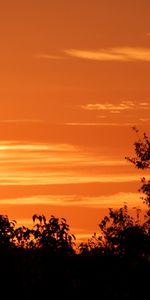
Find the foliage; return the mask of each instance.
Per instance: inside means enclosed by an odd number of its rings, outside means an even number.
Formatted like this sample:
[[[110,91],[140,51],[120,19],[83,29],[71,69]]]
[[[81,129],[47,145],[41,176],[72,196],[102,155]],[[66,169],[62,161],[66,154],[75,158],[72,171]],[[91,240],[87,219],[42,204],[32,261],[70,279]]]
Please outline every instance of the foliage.
[[[146,221],[142,224],[140,224],[140,218],[139,220],[140,211],[141,210],[137,209],[137,218],[135,219],[128,214],[128,208],[126,204],[121,209],[116,209],[109,208],[109,215],[104,217],[99,225],[100,229],[100,235],[93,234],[95,235],[85,243],[81,243],[79,247],[81,254],[87,255],[97,253],[101,255],[107,253],[117,255],[121,257],[131,257],[133,258],[149,256],[150,250],[150,180],[146,180],[144,176],[141,181],[142,183],[140,190],[144,195],[142,198],[148,206],[148,210],[145,215]],[[134,129],[138,137],[137,141],[134,143],[135,157],[125,157],[128,161],[135,165],[136,168],[144,170],[150,168],[150,141],[147,135],[144,133],[142,139],[139,135],[139,131],[134,127]]]
[[[121,208],[115,210],[111,208],[109,210],[109,216],[104,217],[99,226],[101,230],[103,239],[104,249],[120,256],[136,257],[141,256],[141,257],[145,254],[145,250],[146,234],[144,226],[140,224],[139,217],[139,210],[137,210],[137,219],[135,219],[128,214],[128,208],[126,204]]]
[[[51,252],[56,253],[60,253],[64,252],[69,253],[73,253],[73,248],[75,237],[74,235],[70,234],[69,233],[69,226],[66,222],[66,219],[62,218],[60,219],[53,216],[47,221],[45,216],[43,215],[36,215],[36,213],[33,217],[33,222],[37,221],[37,222],[34,226],[32,232],[34,240],[34,244],[36,248],[48,248]]]
[[[88,242],[84,242],[80,243],[78,249],[79,249],[79,253],[82,255],[88,255],[90,256],[97,255],[95,256],[103,254],[102,236],[101,238],[101,236],[96,234],[95,232],[94,234],[89,240],[88,238]]]
[[[133,127],[137,135],[137,140],[134,144],[134,148],[136,156],[131,158],[130,157],[126,157],[126,159],[130,162],[135,165],[136,168],[144,170],[145,169],[150,169],[150,140],[145,132],[141,138],[139,135],[139,130],[135,127]],[[146,179],[144,176],[141,181],[142,181],[142,185],[140,189],[141,192],[144,193],[145,197],[141,199],[145,200],[144,201],[148,206],[150,209],[150,180],[146,180]]]
[[[9,221],[8,216],[6,215],[0,215],[0,250],[5,248],[6,249],[13,248],[14,246],[15,230],[16,221]]]
[[[38,249],[45,249],[52,253],[60,253],[73,254],[75,245],[75,236],[69,233],[69,226],[64,218],[59,219],[53,216],[47,221],[45,215],[34,215],[33,218],[34,225],[32,229],[28,228],[24,226],[16,227],[16,221],[9,221],[8,217],[4,215],[0,215],[0,249],[4,248],[9,249],[7,248],[11,248],[33,249],[31,250]]]
[[[81,253],[85,255],[96,255],[94,254],[103,255],[116,255],[120,257],[137,258],[141,258],[147,256],[148,251],[149,247],[149,240],[148,235],[147,228],[145,224],[141,225],[139,217],[140,211],[141,210],[137,209],[137,215],[136,220],[128,214],[128,208],[126,204],[122,208],[116,209],[109,208],[109,215],[104,217],[102,221],[101,221],[99,225],[100,229],[100,235],[94,234],[91,240],[90,238],[87,243],[83,243],[79,246]]]
[[[150,168],[150,141],[146,133],[145,132],[141,138],[139,135],[139,130],[135,127],[133,127],[133,130],[136,132],[138,140],[134,142],[134,148],[136,155],[136,156],[132,158],[128,157],[126,157],[127,160],[134,164],[137,168],[141,169],[145,169]]]
[[[17,248],[31,249],[34,248],[34,244],[33,240],[34,238],[33,234],[33,230],[30,229],[24,226],[22,226],[15,229],[15,244]]]
[[[127,160],[134,164],[136,168],[144,170],[149,170],[150,168],[150,140],[147,134],[145,132],[142,137],[140,137],[139,132],[139,130],[135,127],[132,129],[136,132],[137,136],[137,140],[134,144],[134,148],[136,155],[134,158],[126,157]],[[143,193],[144,196],[141,197],[144,203],[146,203],[146,204],[148,208],[146,212],[145,217],[146,220],[144,224],[144,227],[147,233],[147,238],[150,245],[150,179],[146,179],[144,176],[141,180],[142,185],[139,191]],[[149,252],[149,248],[148,246],[148,250]]]

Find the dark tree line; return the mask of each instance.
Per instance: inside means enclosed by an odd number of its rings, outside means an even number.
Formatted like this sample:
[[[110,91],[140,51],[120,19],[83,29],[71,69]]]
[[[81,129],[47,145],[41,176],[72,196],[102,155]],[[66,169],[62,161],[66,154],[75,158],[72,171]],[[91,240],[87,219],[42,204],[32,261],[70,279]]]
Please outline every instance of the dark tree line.
[[[85,243],[81,243],[78,248],[78,253],[85,255],[116,255],[120,257],[144,258],[148,258],[150,253],[150,247],[149,222],[148,217],[145,222],[141,224],[139,217],[139,211],[137,208],[137,218],[135,219],[128,214],[128,208],[126,204],[121,208],[116,210],[111,208],[109,210],[109,214],[103,218],[99,225],[100,230],[100,234],[95,234]],[[64,218],[60,219],[53,216],[47,221],[44,215],[34,215],[33,219],[35,223],[32,229],[30,229],[24,226],[16,227],[16,222],[12,221],[10,222],[7,216],[0,215],[0,251],[9,251],[12,249],[21,249],[34,251],[38,249],[47,251],[51,254],[61,254],[72,255],[76,254],[77,247],[75,247],[75,236],[70,233],[69,226]]]

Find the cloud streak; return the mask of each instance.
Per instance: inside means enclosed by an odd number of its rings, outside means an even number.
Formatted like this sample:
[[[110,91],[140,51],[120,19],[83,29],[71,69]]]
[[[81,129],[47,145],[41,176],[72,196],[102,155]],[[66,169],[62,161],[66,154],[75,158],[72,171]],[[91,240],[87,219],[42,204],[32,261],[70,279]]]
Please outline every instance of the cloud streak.
[[[96,126],[103,126],[110,127],[108,126],[113,127],[119,127],[117,126],[122,127],[122,126],[125,127],[123,126],[131,127],[137,125],[134,123],[126,122],[122,123],[116,122],[69,122],[64,125],[69,126],[80,126],[78,127],[87,126],[91,127]]]
[[[106,103],[91,103],[85,104],[80,106],[81,109],[88,111],[98,111],[104,113],[118,114],[123,113],[128,111],[132,111],[132,112],[136,110],[138,112],[144,113],[150,110],[150,106],[148,102],[138,102],[140,103],[133,101],[123,101],[119,103],[118,104],[105,102]],[[107,126],[107,123],[103,123],[106,124]],[[132,126],[134,125],[132,124],[131,124]]]
[[[104,111],[115,112],[119,112],[129,110],[133,110],[135,107],[135,103],[131,101],[125,101],[123,102],[118,104],[108,103],[104,103],[90,104],[86,104],[81,106],[82,109],[92,111],[98,110],[99,111]]]
[[[8,172],[0,176],[0,186],[30,186],[35,185],[33,186],[51,185],[58,184],[56,185],[67,184],[71,184],[98,183],[117,183],[132,182],[139,181],[139,177],[135,175],[100,175],[93,175],[92,177],[88,175],[81,174],[77,174],[70,171],[66,172],[52,171],[54,172],[41,172],[39,175],[38,173],[33,171],[29,172],[29,171],[25,173],[26,172],[17,171],[19,172]]]
[[[141,204],[141,200],[138,193],[126,193],[121,192],[111,195],[107,196],[107,195],[103,196],[91,197],[84,196],[79,197],[75,195],[44,195],[28,197],[18,198],[8,199],[4,199],[0,201],[0,206],[3,205],[42,205],[69,206],[74,206],[91,207],[102,208],[115,207],[119,207],[125,203],[126,202],[131,208],[134,204],[135,205]]]
[[[53,152],[70,152],[77,151],[77,148],[72,145],[68,144],[57,144],[39,143],[21,143],[18,141],[1,141],[0,144],[0,151],[8,151],[10,155],[13,150],[17,151],[18,150],[34,152],[39,151],[48,151],[48,153]],[[6,155],[6,152],[5,153]]]
[[[59,144],[37,143],[33,144],[27,143],[22,144],[16,141],[4,141],[0,143],[0,163],[1,167],[0,176],[0,186],[29,186],[38,185],[40,186],[58,184],[56,185],[69,184],[73,184],[101,182],[130,182],[135,181],[139,178],[136,176],[130,176],[126,175],[126,162],[123,160],[110,159],[109,157],[104,157],[91,153],[86,152],[82,149],[69,144]],[[113,167],[125,167],[121,175],[108,173],[104,174],[103,168],[108,166]],[[92,177],[90,172],[92,167]]]
[[[88,50],[70,49],[68,49],[64,50],[64,53],[69,56],[72,57],[89,60],[102,61],[121,61],[128,62],[141,61],[150,62],[150,48],[141,48],[137,47],[133,48],[129,47],[117,47],[115,48],[109,48],[92,51]]]

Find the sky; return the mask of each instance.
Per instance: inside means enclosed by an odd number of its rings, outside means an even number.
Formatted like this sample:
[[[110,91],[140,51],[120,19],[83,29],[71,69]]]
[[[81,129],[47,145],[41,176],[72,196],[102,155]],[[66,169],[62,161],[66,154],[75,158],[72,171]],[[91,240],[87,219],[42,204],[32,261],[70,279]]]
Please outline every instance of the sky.
[[[150,87],[149,83],[150,71],[150,0],[144,0],[54,0],[0,0],[0,7],[0,155],[0,213],[8,215],[10,219],[16,219],[19,224],[30,224],[33,213],[44,214],[48,218],[52,215],[66,218],[73,233],[80,239],[86,238],[99,230],[98,224],[102,218],[108,211],[108,207],[119,208],[126,202],[130,208],[141,204],[140,196],[138,192],[140,185],[140,179],[144,174],[138,171],[125,160],[125,156],[134,156],[133,144],[137,138],[131,127],[136,126],[142,132],[149,133],[150,123]]]

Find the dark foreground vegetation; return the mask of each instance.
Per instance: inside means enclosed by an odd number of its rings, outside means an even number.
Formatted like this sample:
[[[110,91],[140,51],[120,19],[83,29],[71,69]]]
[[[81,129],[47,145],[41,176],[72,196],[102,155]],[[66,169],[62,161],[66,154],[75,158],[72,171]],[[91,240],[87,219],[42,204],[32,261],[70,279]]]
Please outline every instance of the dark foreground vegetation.
[[[48,221],[43,215],[33,215],[33,228],[28,228],[24,226],[18,228],[15,221],[10,221],[6,215],[0,215],[0,294],[3,299],[76,299],[115,299],[119,300],[130,299],[149,299],[150,243],[150,181],[142,177],[142,184],[141,189],[143,197],[142,200],[146,203],[145,218],[142,223],[140,219],[140,209],[135,210],[137,213],[135,218],[131,217],[128,212],[128,208],[126,204],[119,209],[115,210],[110,208],[108,214],[99,224],[100,231],[98,234],[94,234],[88,242],[84,242],[77,246],[75,243],[75,236],[70,233],[69,226],[64,218],[59,219],[52,215]],[[150,169],[150,142],[146,134],[134,144],[136,154],[134,158],[126,158],[138,168],[145,169]]]

